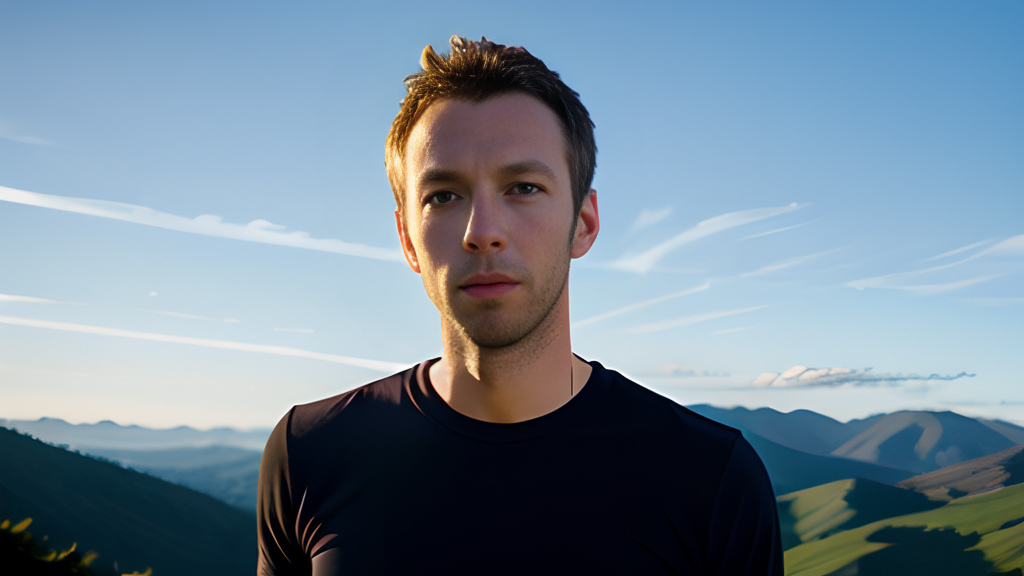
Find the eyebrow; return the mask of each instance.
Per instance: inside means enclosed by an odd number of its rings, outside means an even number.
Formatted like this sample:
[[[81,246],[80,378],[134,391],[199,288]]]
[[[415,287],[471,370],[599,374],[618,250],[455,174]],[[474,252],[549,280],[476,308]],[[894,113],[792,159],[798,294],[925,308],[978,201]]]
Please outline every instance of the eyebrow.
[[[499,174],[504,177],[513,177],[526,174],[537,173],[554,180],[556,179],[554,171],[543,162],[535,160],[528,160],[511,164],[504,166],[499,169]]]
[[[553,170],[543,162],[536,160],[527,160],[506,165],[499,168],[497,174],[503,178],[508,178],[520,176],[527,174],[540,174],[552,180],[557,179]],[[417,179],[417,187],[422,188],[432,184],[447,182],[458,182],[464,179],[458,171],[444,168],[431,168],[424,171]]]

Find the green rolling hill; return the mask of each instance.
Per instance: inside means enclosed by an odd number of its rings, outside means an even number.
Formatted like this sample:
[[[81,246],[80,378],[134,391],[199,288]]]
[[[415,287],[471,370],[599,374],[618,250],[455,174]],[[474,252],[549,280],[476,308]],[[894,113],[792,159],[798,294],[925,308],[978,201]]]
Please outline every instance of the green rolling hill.
[[[976,495],[957,498],[934,509],[886,518],[832,534],[824,538],[798,545],[785,552],[786,574],[792,576],[834,576],[853,575],[866,576],[895,574],[909,576],[922,574],[963,576],[1024,573],[1024,483]]]
[[[67,451],[0,427],[0,453],[4,456],[0,470],[0,520],[9,519],[15,522],[31,516],[33,533],[47,536],[47,546],[65,549],[75,542],[79,551],[94,550],[100,554],[90,567],[99,574],[112,573],[116,561],[118,573],[143,572],[152,567],[154,576],[193,576],[255,573],[255,516],[211,497],[148,475]]]
[[[939,507],[943,503],[932,501],[922,494],[912,491],[862,479],[843,479],[777,497],[784,549],[788,549],[803,543],[819,540],[833,534],[894,516],[923,511]]]

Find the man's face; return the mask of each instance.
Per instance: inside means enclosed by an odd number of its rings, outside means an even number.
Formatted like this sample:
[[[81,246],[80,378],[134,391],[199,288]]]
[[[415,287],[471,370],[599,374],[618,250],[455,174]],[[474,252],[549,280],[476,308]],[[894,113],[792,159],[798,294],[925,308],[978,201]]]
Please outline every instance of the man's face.
[[[406,190],[404,219],[398,215],[402,244],[411,267],[421,274],[426,291],[445,319],[479,346],[487,348],[505,347],[518,342],[543,323],[563,295],[567,281],[570,258],[587,252],[592,239],[581,249],[569,238],[574,218],[570,178],[560,121],[546,105],[531,96],[513,93],[494,97],[478,103],[453,98],[431,104],[410,133],[405,158]]]

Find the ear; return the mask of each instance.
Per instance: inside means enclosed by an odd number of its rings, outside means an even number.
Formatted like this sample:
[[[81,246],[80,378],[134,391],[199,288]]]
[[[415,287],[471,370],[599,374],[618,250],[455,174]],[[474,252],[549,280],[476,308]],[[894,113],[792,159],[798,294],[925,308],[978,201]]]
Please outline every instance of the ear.
[[[407,262],[411,269],[416,273],[420,273],[420,268],[414,247],[407,233],[402,215],[400,209],[395,209],[395,215],[397,228],[402,249]]]
[[[583,202],[577,220],[576,228],[571,247],[571,258],[579,258],[586,254],[596,240],[600,226],[596,190],[591,188]]]

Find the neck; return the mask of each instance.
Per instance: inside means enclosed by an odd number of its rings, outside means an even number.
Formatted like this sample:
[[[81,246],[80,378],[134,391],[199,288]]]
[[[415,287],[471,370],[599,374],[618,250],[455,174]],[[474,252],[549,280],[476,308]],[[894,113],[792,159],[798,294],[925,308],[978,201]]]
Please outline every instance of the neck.
[[[572,355],[569,333],[567,290],[563,290],[562,296],[542,323],[519,342],[502,348],[483,348],[476,345],[446,319],[442,319],[443,354],[441,360],[430,367],[430,379],[436,391],[447,404],[460,413],[478,420],[501,423],[513,423],[533,419],[553,411],[566,403],[583,387],[591,372],[591,367]]]

